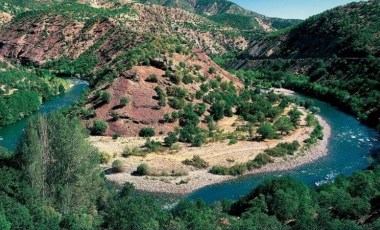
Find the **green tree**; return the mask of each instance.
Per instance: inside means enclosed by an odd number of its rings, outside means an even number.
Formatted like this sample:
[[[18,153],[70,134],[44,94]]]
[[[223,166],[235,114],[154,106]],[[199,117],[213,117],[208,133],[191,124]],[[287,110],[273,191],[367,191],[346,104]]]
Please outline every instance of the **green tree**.
[[[108,104],[109,103],[111,102],[112,98],[111,94],[108,92],[103,92],[101,97],[103,102]]]
[[[93,123],[93,125],[91,129],[91,133],[94,135],[103,135],[106,131],[108,127],[107,123],[103,121],[97,120],[96,119]]]
[[[99,156],[96,150],[89,144],[85,138],[85,134],[78,119],[69,119],[58,113],[51,115],[32,118],[27,126],[23,137],[17,149],[16,153],[17,159],[21,159],[21,167],[26,173],[28,181],[33,189],[37,191],[41,200],[51,205],[54,209],[63,214],[67,217],[71,215],[81,216],[84,212],[92,216],[91,226],[95,226],[94,211],[96,207],[96,202],[100,194],[103,187],[103,181],[99,167]]]
[[[6,218],[3,212],[0,211],[0,229],[6,230],[10,230],[11,228],[11,224],[10,222],[6,220]]]
[[[170,132],[167,137],[164,138],[165,144],[170,147],[175,143],[178,141],[177,134],[173,132]]]
[[[139,136],[142,137],[151,137],[155,136],[155,132],[153,128],[149,128],[150,127],[146,128],[142,128],[139,132]]]
[[[302,113],[303,112],[301,112],[296,108],[294,108],[288,112],[288,114],[290,118],[291,121],[295,127],[298,127],[299,126]]]
[[[285,116],[281,116],[280,118],[275,121],[274,125],[275,129],[281,132],[281,133],[285,133],[287,134],[294,129],[294,126],[292,122],[289,117]]]
[[[276,132],[272,125],[271,124],[266,122],[267,123],[262,124],[257,131],[261,135],[262,139],[274,139],[276,136]]]

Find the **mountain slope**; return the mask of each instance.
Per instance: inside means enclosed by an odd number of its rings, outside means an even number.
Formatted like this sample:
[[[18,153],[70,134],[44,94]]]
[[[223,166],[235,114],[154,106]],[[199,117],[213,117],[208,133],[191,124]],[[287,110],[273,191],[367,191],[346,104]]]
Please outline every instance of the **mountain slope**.
[[[250,48],[240,57],[240,61],[233,66],[239,69],[265,69],[289,71],[299,75],[303,74],[308,76],[291,78],[285,76],[276,78],[271,73],[273,81],[329,101],[354,114],[361,120],[380,129],[380,94],[379,90],[380,86],[380,36],[378,28],[380,28],[380,1],[369,1],[365,2],[353,3],[327,11],[319,15],[313,16],[293,29],[269,36],[261,41],[254,42]]]
[[[259,32],[270,32],[278,29],[282,29],[291,26],[300,22],[302,20],[284,19],[267,17],[243,8],[235,3],[225,0],[152,0],[139,0],[143,3],[148,3],[157,4],[169,7],[184,8],[182,9],[193,11],[205,16],[214,21],[220,23],[240,29],[251,30]],[[249,22],[243,26],[241,22],[245,22]]]
[[[249,49],[249,55],[254,58],[273,58],[277,57],[286,58],[291,58],[330,57],[334,54],[343,57],[366,57],[369,55],[380,56],[380,34],[377,32],[380,27],[380,1],[367,1],[369,2],[354,3],[328,11],[310,18],[288,32],[277,36],[272,36],[257,42]]]

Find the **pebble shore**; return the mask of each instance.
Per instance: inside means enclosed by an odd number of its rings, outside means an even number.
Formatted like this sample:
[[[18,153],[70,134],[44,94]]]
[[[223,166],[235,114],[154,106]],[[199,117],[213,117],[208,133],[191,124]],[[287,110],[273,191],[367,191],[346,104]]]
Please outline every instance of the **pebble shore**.
[[[220,183],[238,178],[231,176],[223,176],[210,174],[207,170],[197,170],[189,172],[189,175],[180,177],[169,177],[165,178],[153,177],[138,177],[124,174],[114,175],[112,180],[117,180],[127,181],[133,184],[137,190],[152,193],[158,193],[162,194],[183,196],[209,185]],[[247,176],[260,173],[279,171],[287,171],[303,165],[311,163],[320,158],[328,154],[327,146],[331,135],[331,129],[328,123],[319,116],[316,116],[323,129],[324,138],[301,155],[297,155],[286,160],[280,159],[259,169],[253,170],[246,173],[242,176]]]

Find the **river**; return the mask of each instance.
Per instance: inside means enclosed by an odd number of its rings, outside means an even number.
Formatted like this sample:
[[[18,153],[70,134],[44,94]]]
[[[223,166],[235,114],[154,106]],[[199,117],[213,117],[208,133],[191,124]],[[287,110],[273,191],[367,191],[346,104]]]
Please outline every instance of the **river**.
[[[71,80],[74,84],[72,88],[63,93],[59,95],[54,97],[42,105],[39,110],[34,113],[37,114],[47,114],[58,110],[64,107],[70,106],[78,100],[79,100],[84,90],[88,88],[88,83],[84,81],[78,80]],[[30,117],[25,117],[27,118],[22,119],[17,122],[5,127],[0,129],[0,146],[4,147],[10,150],[14,150],[16,147],[19,139],[22,134],[25,127]]]
[[[328,146],[328,155],[310,164],[306,165],[284,172],[275,172],[258,174],[241,178],[236,180],[210,186],[201,189],[189,195],[188,199],[202,199],[209,203],[224,199],[230,199],[235,200],[245,195],[264,180],[274,177],[280,177],[285,175],[289,175],[312,186],[332,180],[339,174],[349,175],[356,171],[364,169],[368,164],[368,157],[375,151],[380,149],[379,135],[376,131],[365,126],[360,123],[353,117],[324,102],[314,100],[316,105],[321,109],[320,115],[330,124],[332,133]],[[66,92],[53,98],[41,106],[40,110],[36,112],[46,114],[71,105],[80,98],[83,92],[88,86],[85,81],[74,80],[74,86]],[[16,123],[0,129],[0,145],[9,149],[14,150],[28,120],[28,118],[24,118]]]
[[[202,199],[209,203],[224,199],[230,199],[235,200],[247,194],[254,188],[266,179],[288,175],[311,186],[316,186],[322,183],[333,180],[338,174],[350,175],[356,171],[362,170],[368,166],[368,157],[380,148],[379,134],[373,129],[371,129],[357,121],[354,117],[343,112],[325,102],[314,99],[315,105],[321,109],[319,115],[331,125],[331,137],[328,146],[328,155],[319,159],[312,163],[284,172],[274,172],[258,174],[240,178],[236,180],[209,186],[196,191],[187,197],[194,200]]]

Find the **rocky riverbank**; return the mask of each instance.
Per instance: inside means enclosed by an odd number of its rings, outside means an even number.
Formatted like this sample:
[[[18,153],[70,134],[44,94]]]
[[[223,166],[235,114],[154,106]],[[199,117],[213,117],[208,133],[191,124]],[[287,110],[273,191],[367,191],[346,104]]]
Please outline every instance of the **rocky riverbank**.
[[[117,184],[122,184],[126,182],[132,183],[139,190],[154,193],[164,193],[174,195],[185,195],[206,186],[235,179],[238,177],[214,175],[208,172],[208,170],[190,170],[187,175],[178,177],[164,176],[160,177],[150,176],[135,176],[131,174],[136,168],[137,165],[144,162],[150,165],[158,164],[157,161],[157,156],[148,155],[147,157],[143,158],[128,159],[126,162],[126,172],[122,173],[107,175],[107,178],[111,181]],[[328,151],[327,149],[328,141],[331,135],[331,129],[328,123],[320,117],[316,116],[323,128],[324,138],[308,150],[301,152],[297,155],[285,159],[281,158],[276,158],[274,163],[266,165],[259,169],[253,170],[246,173],[242,176],[247,176],[258,173],[278,171],[286,171],[307,164],[311,163],[321,157],[327,155]],[[256,155],[263,150],[261,149],[247,148],[247,143],[240,143],[242,146],[233,146],[238,152],[239,150],[251,152],[256,151]],[[308,131],[305,133],[297,135],[289,140],[297,140],[302,143],[302,141],[306,139]],[[175,161],[164,161],[158,163],[163,167],[167,166],[175,168]],[[223,149],[222,142],[221,146],[208,146],[212,149],[216,149],[214,153]],[[189,150],[188,154],[197,155],[196,150]],[[263,143],[266,145],[271,147],[276,144]],[[242,152],[240,153],[243,155],[246,153]],[[224,148],[228,148],[226,144]],[[101,140],[95,140],[98,142]]]

